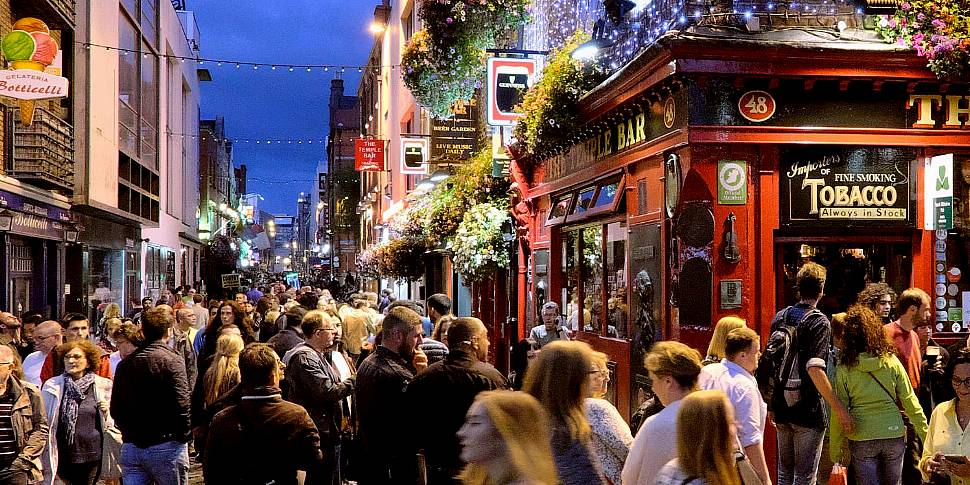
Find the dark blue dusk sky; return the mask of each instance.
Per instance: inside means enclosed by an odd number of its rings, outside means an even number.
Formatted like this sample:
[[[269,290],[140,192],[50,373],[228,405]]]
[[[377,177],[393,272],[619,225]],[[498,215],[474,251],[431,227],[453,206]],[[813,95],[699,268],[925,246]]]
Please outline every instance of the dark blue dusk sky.
[[[365,63],[373,44],[373,36],[367,31],[377,0],[189,0],[187,8],[195,12],[201,33],[201,57],[271,63],[360,65]],[[212,73],[213,82],[202,83],[202,118],[225,117],[227,136],[231,138],[325,139],[327,127],[327,101],[333,72],[278,69],[243,67],[238,69],[228,64],[218,67],[207,63],[205,67]],[[247,164],[249,180],[248,192],[262,194],[260,209],[275,213],[295,214],[298,192],[313,190],[317,164],[325,159],[325,145],[274,145],[237,143],[234,147],[235,164]],[[355,68],[344,73],[346,95],[356,94],[359,76]]]

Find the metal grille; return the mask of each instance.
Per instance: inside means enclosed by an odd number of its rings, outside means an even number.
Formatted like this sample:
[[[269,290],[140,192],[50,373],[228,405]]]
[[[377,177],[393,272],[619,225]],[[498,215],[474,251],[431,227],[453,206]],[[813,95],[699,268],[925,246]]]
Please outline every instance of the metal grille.
[[[16,273],[31,273],[32,271],[33,262],[30,249],[28,246],[11,244],[10,249],[10,271]]]

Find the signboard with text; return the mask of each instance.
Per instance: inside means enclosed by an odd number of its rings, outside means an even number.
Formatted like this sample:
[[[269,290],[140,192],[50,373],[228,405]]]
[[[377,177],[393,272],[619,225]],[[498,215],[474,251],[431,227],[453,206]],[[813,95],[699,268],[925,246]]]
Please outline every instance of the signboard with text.
[[[947,154],[932,157],[927,161],[924,172],[924,181],[925,195],[924,200],[925,208],[924,229],[931,230],[944,230],[953,228],[954,162],[954,154]]]
[[[452,116],[443,120],[431,119],[431,137],[430,158],[437,163],[461,162],[470,158],[478,149],[478,111],[475,98],[465,102],[458,102],[452,108]]]
[[[377,171],[375,172],[385,171],[385,153],[384,155],[385,140],[364,138],[355,140],[355,169],[360,172]]]
[[[783,148],[780,157],[780,195],[782,224],[790,226],[911,226],[915,221],[916,197],[915,167],[916,159],[914,150],[900,148],[831,146],[827,147],[799,147]]]

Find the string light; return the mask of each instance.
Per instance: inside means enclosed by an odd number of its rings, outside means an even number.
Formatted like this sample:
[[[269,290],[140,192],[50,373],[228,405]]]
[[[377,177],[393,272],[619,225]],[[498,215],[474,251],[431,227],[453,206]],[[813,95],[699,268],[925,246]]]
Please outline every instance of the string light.
[[[244,66],[251,66],[255,71],[262,67],[267,67],[274,71],[279,71],[278,67],[287,67],[287,72],[292,72],[299,68],[311,72],[315,69],[321,69],[325,72],[329,72],[330,68],[344,72],[348,69],[356,69],[359,73],[369,66],[341,64],[308,64],[266,63],[229,59],[200,58],[194,57],[162,54],[99,44],[76,41],[75,43],[88,51],[93,47],[99,47],[109,51],[117,51],[126,57],[129,53],[140,54],[146,59],[149,55],[159,58],[176,60],[182,63],[189,61],[195,62],[199,65],[203,65],[207,62],[222,67],[223,63],[233,65],[237,68]],[[397,65],[379,66],[393,69]]]
[[[247,143],[251,143],[263,145],[268,145],[297,144],[312,144],[315,142],[318,144],[326,144],[326,138],[293,138],[269,136],[270,137],[217,137],[191,133],[165,132],[168,136],[194,140],[207,141],[215,141],[218,143],[227,142],[236,144]]]

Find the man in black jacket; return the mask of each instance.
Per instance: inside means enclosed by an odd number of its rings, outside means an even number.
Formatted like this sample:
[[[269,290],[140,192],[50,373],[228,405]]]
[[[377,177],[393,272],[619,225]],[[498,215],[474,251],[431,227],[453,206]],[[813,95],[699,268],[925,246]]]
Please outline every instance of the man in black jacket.
[[[280,393],[279,385],[283,372],[282,366],[273,349],[264,344],[250,344],[241,352],[239,360],[241,383],[237,388],[242,396],[238,403],[217,413],[211,425],[203,465],[205,484],[210,485],[250,483],[254,484],[273,483],[280,485],[295,485],[297,481],[297,470],[305,470],[311,476],[317,474],[322,460],[319,436],[315,424],[303,407],[283,400]],[[306,483],[323,483],[318,481],[312,482],[308,479]]]
[[[360,471],[358,485],[397,484],[415,483],[414,437],[418,432],[415,428],[416,419],[393,410],[395,403],[402,403],[406,389],[416,373],[427,368],[427,358],[417,346],[421,341],[421,316],[409,308],[400,306],[389,309],[382,323],[381,343],[362,363],[358,369],[356,393],[354,398],[356,402],[360,445],[368,453],[368,461]]]
[[[140,484],[153,482],[163,484],[185,484],[188,479],[188,443],[190,436],[190,391],[183,359],[166,345],[167,332],[175,323],[175,314],[169,306],[158,306],[143,313],[142,326],[145,343],[133,353],[119,363],[114,381],[110,412],[123,436],[121,463],[124,483]]]
[[[283,361],[286,367],[285,376],[289,387],[287,400],[304,407],[312,418],[320,435],[321,447],[326,457],[321,477],[310,476],[307,481],[315,484],[338,485],[342,483],[339,471],[340,455],[340,435],[342,419],[345,414],[344,399],[353,392],[355,380],[353,376],[342,381],[332,359],[332,353],[328,351],[333,344],[337,331],[336,322],[322,311],[314,310],[306,314],[302,321],[301,329],[306,337],[306,342],[295,347],[285,354]]]
[[[486,328],[479,318],[462,317],[455,320],[449,329],[449,339],[451,350],[444,360],[430,365],[425,371],[416,376],[406,390],[407,401],[411,408],[410,416],[425,416],[429,410],[435,409],[435,418],[423,423],[415,441],[419,449],[423,449],[426,463],[428,485],[449,485],[462,483],[456,477],[464,465],[459,457],[461,448],[455,434],[465,421],[465,415],[479,392],[500,389],[509,389],[507,379],[486,361],[488,357],[489,342]]]

